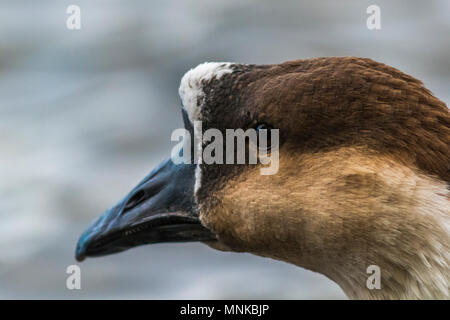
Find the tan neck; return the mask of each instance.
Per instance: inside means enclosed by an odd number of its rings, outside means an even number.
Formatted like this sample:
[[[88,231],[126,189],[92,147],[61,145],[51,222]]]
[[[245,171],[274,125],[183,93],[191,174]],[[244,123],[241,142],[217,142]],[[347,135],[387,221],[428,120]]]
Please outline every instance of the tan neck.
[[[445,182],[422,174],[412,166],[401,164],[388,157],[352,148],[343,148],[333,152],[300,155],[280,156],[280,172],[270,177],[261,176],[257,170],[231,183],[217,196],[224,208],[231,208],[211,215],[202,215],[203,222],[213,227],[225,244],[237,251],[246,251],[288,262],[323,274],[339,284],[350,298],[363,299],[390,299],[449,298],[450,266],[450,193]],[[381,289],[368,289],[366,285],[368,277],[367,268],[372,265],[380,266],[381,275]],[[270,183],[271,188],[259,188]],[[263,207],[259,199],[265,199]]]
[[[444,246],[439,242],[434,243],[430,243],[428,248],[423,246],[422,250],[408,245],[398,250],[391,250],[388,254],[379,255],[371,261],[380,269],[376,269],[372,266],[367,266],[357,261],[364,261],[364,258],[356,259],[353,265],[346,263],[345,270],[338,265],[330,277],[339,285],[350,299],[450,299],[449,292],[450,281],[449,266],[450,261],[441,250]],[[375,278],[378,274],[380,276],[378,288]]]
[[[334,233],[330,240],[339,244],[326,243],[319,244],[317,249],[321,251],[309,267],[326,275],[340,285],[348,297],[355,299],[449,299],[450,273],[450,192],[445,182],[424,175],[413,169],[380,156],[374,157],[364,155],[364,159],[354,152],[344,160],[345,150],[341,150],[342,155],[334,154],[334,163],[342,163],[333,170],[327,170],[337,175],[333,177],[328,176],[329,182],[319,187],[319,181],[313,192],[320,193],[320,202],[326,203],[325,208],[314,209],[311,202],[311,218],[329,213],[329,219],[324,219],[320,222],[329,229],[325,232]],[[368,268],[373,265],[380,267],[380,289],[374,288],[373,283],[367,285],[368,278],[373,279],[374,271]],[[311,232],[321,232],[313,227]],[[327,189],[320,192],[319,188]]]

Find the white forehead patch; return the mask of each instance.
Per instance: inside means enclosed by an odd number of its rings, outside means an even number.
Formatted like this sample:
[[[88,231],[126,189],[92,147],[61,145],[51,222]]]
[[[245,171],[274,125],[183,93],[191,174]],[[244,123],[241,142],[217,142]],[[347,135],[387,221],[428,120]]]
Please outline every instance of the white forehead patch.
[[[234,63],[226,62],[205,62],[190,70],[182,77],[179,89],[179,94],[183,103],[183,107],[186,111],[192,124],[196,120],[200,120],[201,114],[202,103],[198,104],[198,101],[203,101],[204,97],[204,93],[202,85],[202,81],[208,81],[214,78],[219,79],[225,74],[233,72],[231,66]]]
[[[201,179],[202,173],[201,168],[199,164],[197,164],[195,171],[195,179],[194,190],[194,194],[198,193],[197,192],[201,186]]]
[[[201,121],[201,111],[204,99],[203,81],[208,81],[214,78],[219,79],[225,74],[233,72],[231,67],[234,63],[226,62],[205,62],[190,70],[182,77],[179,89],[179,94],[183,104],[183,108],[187,113],[190,121],[193,125],[195,121]],[[202,170],[198,161],[195,171],[195,178],[194,193],[196,194],[201,186]],[[202,144],[201,138],[196,140],[199,145],[195,146],[197,149],[201,150]],[[199,128],[195,129],[193,134],[199,134]],[[200,123],[196,122],[195,127]]]

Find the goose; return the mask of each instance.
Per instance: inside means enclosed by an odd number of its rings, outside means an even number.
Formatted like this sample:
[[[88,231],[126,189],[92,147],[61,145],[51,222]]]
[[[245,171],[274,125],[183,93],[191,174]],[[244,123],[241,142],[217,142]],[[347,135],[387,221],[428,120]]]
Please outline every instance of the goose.
[[[81,235],[76,248],[76,260],[119,252],[139,245],[166,242],[200,241],[217,250],[249,253],[283,261],[324,275],[339,285],[350,299],[449,299],[450,268],[450,114],[446,104],[438,99],[418,80],[392,67],[366,58],[348,57],[327,57],[291,61],[270,65],[255,65],[232,63],[203,63],[190,70],[182,77],[179,89],[184,126],[191,134],[195,134],[195,121],[201,121],[203,129],[252,128],[257,124],[279,129],[279,169],[275,175],[262,175],[259,169],[262,165],[186,163],[177,164],[171,159],[164,161],[147,176],[122,200],[108,210]],[[370,288],[367,284],[369,265],[380,269],[380,288]],[[192,150],[200,146],[192,144]]]

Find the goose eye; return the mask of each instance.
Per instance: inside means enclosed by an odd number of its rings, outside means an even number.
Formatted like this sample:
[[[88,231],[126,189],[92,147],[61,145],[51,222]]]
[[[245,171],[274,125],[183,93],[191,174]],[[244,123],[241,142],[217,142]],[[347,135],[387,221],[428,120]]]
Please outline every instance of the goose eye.
[[[256,129],[258,132],[262,129],[264,129],[269,130],[273,128],[269,125],[265,123],[259,123],[258,125],[257,123]]]
[[[261,134],[261,130],[266,130],[266,138],[267,136],[266,145],[266,150],[270,150],[271,148],[272,143],[271,142],[271,129],[273,129],[274,128],[270,125],[266,123],[258,123],[255,128],[257,132],[258,136],[258,147],[261,148],[260,141]]]

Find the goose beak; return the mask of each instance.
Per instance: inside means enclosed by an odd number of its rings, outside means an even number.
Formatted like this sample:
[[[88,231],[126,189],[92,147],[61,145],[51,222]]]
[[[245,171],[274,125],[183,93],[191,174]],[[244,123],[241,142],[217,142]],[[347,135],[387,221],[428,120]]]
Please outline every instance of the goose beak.
[[[201,224],[195,207],[194,198],[195,165],[187,164],[175,165],[170,159],[161,164],[154,170],[118,204],[107,211],[98,219],[81,235],[76,248],[76,260],[81,261],[88,257],[102,256],[123,251],[136,246],[164,242],[214,241],[217,237]]]

